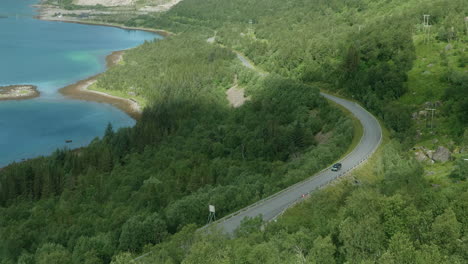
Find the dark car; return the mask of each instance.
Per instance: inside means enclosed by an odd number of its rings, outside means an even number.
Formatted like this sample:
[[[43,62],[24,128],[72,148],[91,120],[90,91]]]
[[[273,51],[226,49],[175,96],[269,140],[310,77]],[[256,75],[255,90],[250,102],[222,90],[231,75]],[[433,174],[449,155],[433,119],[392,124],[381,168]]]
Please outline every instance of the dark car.
[[[342,165],[341,163],[337,163],[333,165],[331,169],[333,171],[339,171],[341,169]]]

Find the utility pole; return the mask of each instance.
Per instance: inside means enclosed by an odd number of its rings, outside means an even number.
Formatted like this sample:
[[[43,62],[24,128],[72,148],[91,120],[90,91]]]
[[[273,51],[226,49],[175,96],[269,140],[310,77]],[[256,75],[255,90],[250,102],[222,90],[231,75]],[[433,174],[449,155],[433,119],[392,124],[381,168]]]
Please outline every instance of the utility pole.
[[[431,111],[431,131],[433,134],[433,125],[434,113],[436,110],[437,109],[430,108],[426,108],[426,111]],[[426,125],[427,127],[427,123],[426,121]],[[427,116],[426,119],[427,121]]]
[[[430,36],[430,28],[429,21],[430,15],[426,14],[424,15],[423,16],[423,21],[424,37],[424,41],[426,44],[429,40]]]
[[[209,205],[209,214],[207,224],[209,224],[215,221],[216,221],[215,210],[215,206],[211,205]]]
[[[249,23],[248,29],[248,33],[249,37],[253,37],[254,35],[253,25],[253,21],[251,18],[248,23]]]

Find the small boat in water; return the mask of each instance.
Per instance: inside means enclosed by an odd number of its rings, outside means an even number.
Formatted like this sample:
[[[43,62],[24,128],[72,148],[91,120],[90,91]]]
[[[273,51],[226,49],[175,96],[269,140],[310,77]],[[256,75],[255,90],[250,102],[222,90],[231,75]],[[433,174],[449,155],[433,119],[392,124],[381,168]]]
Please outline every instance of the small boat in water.
[[[71,140],[65,140],[65,143],[71,143],[73,141]]]

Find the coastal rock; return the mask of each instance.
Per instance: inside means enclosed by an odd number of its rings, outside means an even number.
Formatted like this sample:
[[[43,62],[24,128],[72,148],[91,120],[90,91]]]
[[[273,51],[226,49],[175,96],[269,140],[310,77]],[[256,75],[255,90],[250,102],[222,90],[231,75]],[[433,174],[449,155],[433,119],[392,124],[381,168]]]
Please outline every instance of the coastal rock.
[[[36,86],[32,85],[11,85],[9,86],[0,86],[0,101],[3,100],[18,100],[29,99],[40,96]]]
[[[435,161],[446,162],[450,160],[451,158],[451,154],[450,150],[442,146],[439,146],[432,156],[432,159]]]

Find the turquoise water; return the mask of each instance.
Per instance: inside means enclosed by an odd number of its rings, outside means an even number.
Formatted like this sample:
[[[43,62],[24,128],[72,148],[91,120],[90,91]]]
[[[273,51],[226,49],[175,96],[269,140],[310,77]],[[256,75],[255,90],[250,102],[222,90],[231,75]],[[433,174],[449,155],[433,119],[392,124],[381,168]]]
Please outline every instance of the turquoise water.
[[[0,0],[0,86],[18,84],[36,84],[41,94],[39,98],[21,101],[0,101],[0,167],[15,161],[49,154],[58,148],[74,148],[87,145],[92,139],[103,135],[106,125],[110,122],[115,128],[132,126],[136,122],[123,112],[107,104],[73,100],[68,100],[57,92],[60,88],[105,70],[105,57],[113,51],[131,48],[146,41],[161,37],[153,33],[98,26],[92,26],[68,23],[42,21],[34,19],[35,11],[31,6],[36,0]],[[64,142],[69,139],[74,140],[69,145]]]

